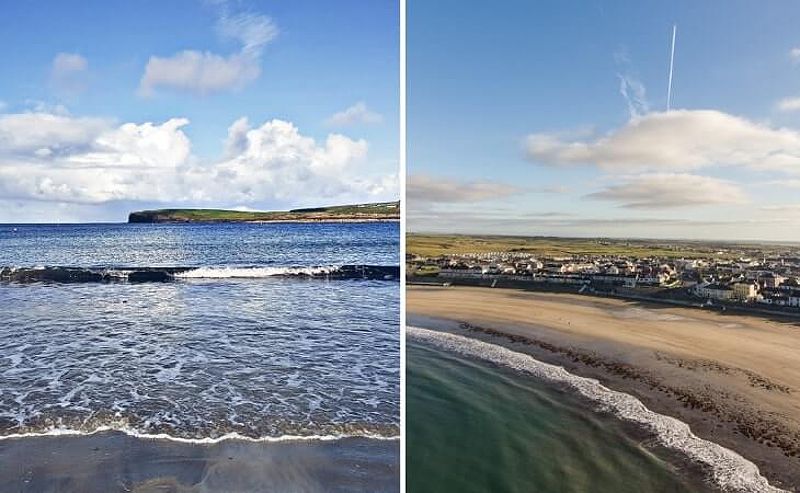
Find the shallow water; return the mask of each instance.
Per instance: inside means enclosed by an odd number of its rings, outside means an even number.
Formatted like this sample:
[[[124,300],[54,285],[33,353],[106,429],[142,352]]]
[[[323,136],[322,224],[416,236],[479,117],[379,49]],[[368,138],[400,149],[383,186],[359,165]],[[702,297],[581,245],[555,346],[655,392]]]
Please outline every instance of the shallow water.
[[[242,278],[235,276],[191,276],[164,283],[114,283],[0,282],[0,381],[0,435],[46,432],[53,429],[93,430],[101,427],[193,439],[217,437],[233,433],[248,437],[355,435],[390,437],[399,434],[399,282],[389,280],[284,278],[267,275]],[[242,264],[257,272],[324,265],[367,264],[398,265],[398,224],[376,224],[158,225],[22,226],[0,228],[0,265],[25,266],[47,265],[124,267],[191,266],[229,274]]]
[[[392,492],[399,491],[399,441],[364,438],[348,438],[324,441],[288,441],[277,443],[259,443],[231,440],[209,445],[188,444],[161,440],[142,440],[117,432],[105,432],[91,435],[27,438],[0,441],[0,491],[24,493],[87,493],[129,492],[142,493],[202,493],[217,492],[236,493],[301,491],[307,493]]]
[[[447,351],[412,339],[407,344],[407,478],[409,491],[420,492],[599,492],[683,492],[708,491],[707,486],[698,479],[676,469],[639,443],[618,419],[596,413],[576,398],[542,382],[509,369]]]

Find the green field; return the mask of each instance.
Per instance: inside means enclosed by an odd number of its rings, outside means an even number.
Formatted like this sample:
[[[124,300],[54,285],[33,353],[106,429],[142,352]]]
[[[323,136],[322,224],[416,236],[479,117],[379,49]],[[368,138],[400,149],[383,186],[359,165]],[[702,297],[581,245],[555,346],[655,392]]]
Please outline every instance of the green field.
[[[798,246],[745,244],[680,240],[652,240],[630,239],[579,238],[535,237],[476,235],[409,234],[407,238],[407,253],[428,257],[452,254],[495,252],[521,252],[543,257],[620,255],[641,258],[651,256],[673,258],[707,258],[711,256],[721,259],[748,256],[772,255],[789,251],[797,251]]]
[[[285,211],[242,211],[218,209],[163,209],[132,212],[129,216],[128,222],[150,223],[157,222],[247,222],[270,221],[313,221],[376,220],[395,220],[400,218],[399,202],[376,203],[299,209]]]

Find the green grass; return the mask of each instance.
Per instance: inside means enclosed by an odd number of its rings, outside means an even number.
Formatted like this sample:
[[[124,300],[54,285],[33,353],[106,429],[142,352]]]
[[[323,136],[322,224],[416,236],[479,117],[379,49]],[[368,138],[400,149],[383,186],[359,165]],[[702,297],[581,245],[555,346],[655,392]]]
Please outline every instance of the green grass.
[[[283,211],[242,211],[218,209],[166,209],[150,210],[133,212],[129,217],[129,222],[231,222],[254,221],[270,221],[360,219],[394,219],[399,218],[399,202],[380,203],[334,206]]]
[[[673,258],[707,258],[711,256],[721,259],[729,259],[781,252],[793,247],[782,245],[737,244],[732,243],[679,240],[659,240],[587,238],[529,237],[480,235],[409,234],[407,240],[407,253],[428,257],[452,254],[495,252],[520,252],[542,257],[621,255],[641,258],[651,256]]]

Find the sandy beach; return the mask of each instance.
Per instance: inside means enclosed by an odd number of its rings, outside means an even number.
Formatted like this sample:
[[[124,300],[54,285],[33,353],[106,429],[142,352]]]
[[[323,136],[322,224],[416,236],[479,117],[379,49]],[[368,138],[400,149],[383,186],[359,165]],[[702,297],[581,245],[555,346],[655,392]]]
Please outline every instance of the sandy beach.
[[[212,491],[243,492],[261,491],[324,492],[399,491],[399,441],[350,438],[323,441],[309,440],[277,442],[259,442],[228,440],[213,444],[182,443],[168,440],[136,438],[120,432],[104,432],[90,435],[72,436],[48,436],[0,440],[0,492],[74,492],[89,493],[128,492],[145,493],[166,492],[183,493]]]
[[[530,354],[542,361],[557,364],[578,375],[596,378],[608,387],[635,395],[654,411],[675,417],[689,424],[696,435],[735,450],[754,463],[775,486],[790,490],[800,490],[800,323],[774,321],[747,315],[727,315],[695,309],[567,294],[541,293],[499,289],[458,287],[443,288],[410,286],[407,298],[410,325],[448,330],[499,343]]]

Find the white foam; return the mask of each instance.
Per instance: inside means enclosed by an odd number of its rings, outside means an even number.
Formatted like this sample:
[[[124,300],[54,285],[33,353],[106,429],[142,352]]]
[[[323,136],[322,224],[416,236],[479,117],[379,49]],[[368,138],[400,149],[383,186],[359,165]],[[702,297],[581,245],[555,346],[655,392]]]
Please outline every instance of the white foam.
[[[458,335],[408,326],[406,334],[410,337],[449,351],[503,365],[544,380],[567,385],[583,396],[597,403],[604,409],[624,420],[636,423],[651,431],[663,446],[684,454],[690,459],[707,468],[712,480],[725,491],[755,493],[776,493],[785,491],[771,485],[760,473],[757,466],[737,453],[693,434],[687,424],[674,418],[653,412],[634,396],[609,389],[594,379],[576,376],[568,372],[562,367],[541,362],[529,355],[513,351],[501,346]]]
[[[130,436],[142,439],[161,440],[191,444],[214,444],[230,440],[263,443],[300,441],[332,441],[350,438],[362,438],[391,441],[400,439],[400,435],[386,436],[368,433],[347,433],[331,435],[291,435],[256,437],[251,437],[235,433],[229,433],[216,437],[189,438],[173,436],[165,433],[154,434],[150,433],[143,433],[133,429],[124,427],[101,426],[89,431],[78,430],[67,428],[54,428],[42,431],[6,435],[0,436],[0,440],[65,436],[87,436],[105,432],[120,432]]]
[[[319,266],[317,267],[203,267],[187,271],[174,274],[174,278],[261,278],[273,276],[300,275],[307,275],[311,276],[328,274],[337,270],[338,266]]]

